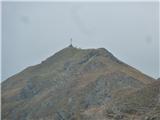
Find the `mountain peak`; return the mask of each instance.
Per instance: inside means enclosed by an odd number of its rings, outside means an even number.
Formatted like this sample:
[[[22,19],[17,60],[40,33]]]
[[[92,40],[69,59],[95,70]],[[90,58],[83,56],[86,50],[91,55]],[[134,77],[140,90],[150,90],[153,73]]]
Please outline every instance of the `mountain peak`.
[[[113,54],[106,49],[105,48],[101,48],[93,49],[94,48],[87,49],[83,49],[75,47],[71,44],[69,46],[64,48],[45,60],[45,61],[42,62],[45,63],[55,63],[55,61],[60,61],[58,62],[62,61],[64,62],[72,60],[72,62],[81,61],[85,60],[83,59],[89,60],[91,58],[95,58],[93,59],[100,57],[100,56],[107,60],[109,60],[113,62],[122,63],[121,61],[116,58]],[[109,64],[108,62],[107,64]]]
[[[121,90],[120,92],[126,90],[137,90],[143,87],[154,80],[152,79],[133,68],[124,64],[110,53],[109,51],[104,48],[92,49],[83,49],[77,48],[70,44],[69,46],[59,51],[52,56],[48,58],[40,64],[30,67],[12,77],[11,77],[2,83],[2,118],[8,120],[17,120],[21,119],[24,120],[28,119],[33,120],[38,120],[42,119],[49,120],[53,119],[55,120],[66,119],[64,120],[78,119],[85,120],[86,117],[84,113],[88,113],[88,110],[96,107],[99,108],[113,99],[115,93]],[[100,120],[98,119],[90,119],[93,120]]]

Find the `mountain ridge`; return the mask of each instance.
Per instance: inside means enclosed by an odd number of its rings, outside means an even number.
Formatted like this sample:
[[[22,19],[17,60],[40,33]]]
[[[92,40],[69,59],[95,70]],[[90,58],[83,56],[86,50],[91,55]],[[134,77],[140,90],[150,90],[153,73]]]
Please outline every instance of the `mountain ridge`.
[[[104,48],[92,49],[81,49],[70,46],[61,50],[37,65],[31,66],[25,69],[21,72],[11,77],[2,83],[2,118],[8,120],[12,119],[13,120],[21,119],[25,120],[54,119],[52,120],[67,119],[85,119],[82,113],[88,109],[102,105],[108,103],[118,91],[129,90],[141,89],[146,85],[151,83],[156,80],[142,73],[136,69],[124,63],[117,59],[114,55]],[[16,112],[16,116],[12,114]],[[47,118],[48,115],[51,118]]]
[[[113,57],[116,61],[117,62],[121,63],[127,66],[132,67],[127,64],[119,60],[112,54],[107,50],[105,48],[101,48],[93,49],[94,48],[90,49],[84,49],[73,47],[67,46],[69,47],[67,47],[63,49],[51,56],[44,60],[40,63],[39,64],[30,66],[19,72],[20,73],[29,69],[33,69],[33,67],[35,67],[39,65],[41,65],[45,63],[46,63],[53,58],[59,56],[56,54],[64,53],[64,52],[64,51],[68,50],[66,51],[70,50],[75,51],[73,52],[74,54],[77,50],[77,52],[80,51],[89,51],[87,52],[92,51],[100,51],[101,54],[102,52],[104,56],[106,52],[109,56],[111,56],[112,59]],[[146,74],[144,73],[143,73],[137,69],[135,69],[143,74]],[[147,76],[151,79],[155,79],[153,78],[149,76]],[[65,52],[65,53],[66,54],[68,53]],[[19,73],[15,74],[16,75]],[[15,75],[11,76],[12,77]]]

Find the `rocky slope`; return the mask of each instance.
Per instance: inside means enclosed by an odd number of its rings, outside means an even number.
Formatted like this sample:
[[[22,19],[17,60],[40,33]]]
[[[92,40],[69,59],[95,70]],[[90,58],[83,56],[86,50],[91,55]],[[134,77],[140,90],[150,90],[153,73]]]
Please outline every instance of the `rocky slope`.
[[[105,105],[97,107],[93,107],[87,110],[83,113],[83,117],[84,117],[88,120],[99,120],[100,117],[100,120],[160,120],[160,81],[156,81],[152,83],[151,83],[140,89],[130,91],[126,92],[127,91],[123,92],[119,91],[117,95],[114,96],[112,100],[106,103]]]
[[[123,103],[127,101],[126,96],[132,94],[130,98],[135,99],[137,95],[141,96],[141,101],[145,100],[149,97],[156,97],[154,96],[146,96],[144,93],[144,97],[139,93],[134,91],[140,91],[151,84],[156,80],[144,74],[130,66],[122,62],[112,55],[110,52],[103,48],[95,49],[80,49],[70,46],[58,52],[41,63],[37,65],[33,66],[27,68],[21,72],[9,78],[2,83],[2,119],[5,120],[72,120],[86,120],[90,119],[94,120],[107,120],[118,119],[114,117],[108,117],[106,111],[116,107],[120,110],[120,112],[112,111],[112,112],[117,115],[121,112],[121,101]],[[129,102],[131,108],[136,107]],[[149,100],[146,104],[151,102],[154,102]],[[125,107],[122,103],[122,108]],[[137,113],[142,111],[136,111]],[[132,95],[133,93],[136,95]]]

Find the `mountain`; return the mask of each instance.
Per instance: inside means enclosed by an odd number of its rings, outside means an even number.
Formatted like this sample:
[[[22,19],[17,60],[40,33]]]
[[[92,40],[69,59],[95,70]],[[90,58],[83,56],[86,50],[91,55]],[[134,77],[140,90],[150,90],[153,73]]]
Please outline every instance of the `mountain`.
[[[2,88],[2,119],[7,120],[91,120],[105,120],[119,119],[117,118],[111,118],[106,115],[107,108],[115,108],[114,105],[118,108],[120,104],[116,103],[116,101],[122,98],[121,102],[123,106],[125,96],[129,94],[134,99],[135,97],[133,93],[137,94],[140,96],[142,95],[135,92],[137,91],[141,91],[147,86],[152,85],[156,80],[142,73],[136,69],[124,63],[119,60],[107,50],[103,48],[95,49],[81,49],[70,46],[63,49],[52,56],[43,61],[37,65],[28,67],[21,72],[11,77],[6,80],[1,84]],[[145,94],[141,101],[146,100]],[[115,112],[116,115],[119,114]],[[135,107],[133,103],[133,107]]]
[[[100,120],[160,120],[160,81],[156,81],[152,83],[147,85],[140,89],[129,91],[119,91],[117,95],[114,95],[114,96],[111,101],[110,101],[104,105],[99,107],[93,107],[87,110],[84,115],[87,120],[99,120],[100,117]]]

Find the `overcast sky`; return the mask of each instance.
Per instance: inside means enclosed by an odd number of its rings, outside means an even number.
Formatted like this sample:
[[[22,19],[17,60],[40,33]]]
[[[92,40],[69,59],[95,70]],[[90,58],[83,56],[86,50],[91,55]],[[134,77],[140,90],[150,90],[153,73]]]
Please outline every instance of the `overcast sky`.
[[[73,40],[73,45],[78,47],[85,48],[95,48],[104,47],[121,60],[147,74],[155,78],[159,76],[159,37],[158,24],[159,20],[158,11],[158,3],[154,2],[87,2],[76,3],[68,2],[69,3],[61,2],[14,2],[3,2],[2,5],[2,81],[9,77],[19,72],[30,65],[34,65],[39,63],[56,52],[60,50],[69,45],[70,39],[71,37]]]

